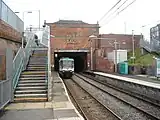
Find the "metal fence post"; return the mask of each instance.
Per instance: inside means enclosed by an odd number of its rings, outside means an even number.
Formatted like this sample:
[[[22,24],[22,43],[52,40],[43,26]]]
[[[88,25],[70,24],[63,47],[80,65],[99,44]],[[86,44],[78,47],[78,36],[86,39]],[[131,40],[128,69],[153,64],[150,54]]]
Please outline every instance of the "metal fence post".
[[[8,91],[11,96],[11,102],[13,100],[14,94],[13,95],[14,92],[12,78],[13,80],[13,73],[12,75],[13,71],[13,51],[9,48],[7,48],[6,51],[6,80],[7,80],[11,81],[9,82],[10,84],[10,89]]]

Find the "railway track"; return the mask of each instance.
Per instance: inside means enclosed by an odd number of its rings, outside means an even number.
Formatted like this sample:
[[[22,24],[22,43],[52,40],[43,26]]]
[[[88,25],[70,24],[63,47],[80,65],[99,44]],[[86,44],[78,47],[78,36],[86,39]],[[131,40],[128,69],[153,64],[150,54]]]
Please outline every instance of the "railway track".
[[[116,90],[117,91],[118,91],[126,95],[131,96],[132,102],[131,104],[135,106],[138,106],[133,104],[136,103],[137,101],[142,104],[139,104],[139,109],[141,109],[148,114],[150,114],[158,118],[159,120],[160,118],[160,104],[155,103],[155,101],[149,98],[145,98],[147,97],[142,95],[142,97],[139,93],[139,95],[136,95],[130,92],[126,91],[123,90],[118,88],[118,86],[116,87],[106,83],[107,82],[96,80],[98,79],[94,79],[94,77],[86,75],[87,74],[80,74],[83,76],[95,81],[108,87]],[[142,107],[146,106],[145,107],[145,108]]]
[[[118,116],[111,110],[107,107],[102,104],[101,103],[101,102],[96,99],[89,93],[85,90],[72,79],[65,79],[63,80],[71,98],[73,102],[76,107],[80,112],[86,120],[123,120]]]
[[[119,116],[120,116],[121,119],[131,119],[135,120],[139,119],[143,120],[144,119],[156,120],[160,120],[160,107],[150,103],[134,97],[123,92],[117,89],[112,88],[114,87],[107,86],[107,84],[99,81],[88,78],[85,77],[79,74],[75,74],[73,77],[76,83],[83,87],[83,89],[84,89],[94,96],[96,96],[96,99],[99,99],[100,102],[105,104],[107,106]],[[94,92],[94,91],[100,94],[101,94],[101,96],[95,93]],[[107,104],[107,102],[110,102],[110,104]],[[104,100],[107,98],[109,100]],[[128,114],[127,116],[125,115]],[[115,100],[115,104],[114,102]],[[112,105],[114,106],[111,106]]]
[[[155,98],[152,99],[139,93],[136,93],[129,91],[119,88],[119,86],[113,86],[112,84],[108,83],[104,80],[99,80],[95,79],[95,76],[93,74],[91,75],[85,73],[81,73],[81,75],[86,77],[90,79],[92,79],[100,83],[107,85],[109,87],[113,88],[114,89],[118,89],[116,90],[123,92],[121,93],[125,93],[129,95],[133,96],[138,99],[140,99],[147,102],[156,106],[159,106],[160,108],[160,102],[154,99]]]

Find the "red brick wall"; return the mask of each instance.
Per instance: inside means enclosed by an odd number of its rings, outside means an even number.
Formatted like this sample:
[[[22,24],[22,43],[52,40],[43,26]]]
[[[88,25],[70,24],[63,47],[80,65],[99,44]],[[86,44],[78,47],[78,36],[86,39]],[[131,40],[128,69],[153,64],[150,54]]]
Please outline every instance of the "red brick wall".
[[[5,80],[6,78],[6,61],[5,50],[0,49],[0,80]]]
[[[22,43],[21,42],[21,34],[9,25],[3,21],[1,19],[0,22],[0,38],[3,38],[11,40],[18,42]]]
[[[108,60],[103,58],[104,57],[96,57],[96,70],[99,71],[110,73],[113,73],[114,71],[114,63],[109,61]]]
[[[21,44],[20,45],[21,41],[21,34],[14,29],[9,25],[4,22],[5,21],[0,20],[0,80],[4,80],[6,76],[6,64],[5,49],[7,48],[11,48],[13,50],[14,54],[14,57],[15,55]]]
[[[115,40],[118,42],[117,47],[118,48],[130,50],[132,50],[132,35],[115,34],[114,34],[103,34],[99,36],[102,38],[108,38],[105,40],[106,39],[100,40],[99,39],[100,49],[101,47],[104,48],[109,48],[113,47],[114,50],[114,44]],[[141,35],[135,35],[134,37],[135,43],[134,41],[135,47],[135,48],[139,48],[140,44],[140,41]],[[126,44],[123,44],[124,43]]]
[[[52,56],[52,63],[53,65],[54,58],[53,53],[55,49],[86,49],[90,49],[89,35],[90,36],[92,34],[97,34],[98,36],[99,29],[96,28],[95,25],[89,24],[85,25],[81,24],[73,24],[72,27],[68,27],[67,25],[63,24],[50,24],[52,23],[48,24],[51,28],[51,35],[54,35],[55,37],[56,38],[51,38],[51,42]]]

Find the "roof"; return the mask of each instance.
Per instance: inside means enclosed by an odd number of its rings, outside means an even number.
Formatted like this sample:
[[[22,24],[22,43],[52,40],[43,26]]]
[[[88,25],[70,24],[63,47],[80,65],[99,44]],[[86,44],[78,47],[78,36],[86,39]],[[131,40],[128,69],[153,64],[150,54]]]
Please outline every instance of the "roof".
[[[100,34],[99,37],[101,38],[105,38],[101,40],[101,47],[106,47],[107,48],[112,47],[113,49],[114,45],[114,42],[115,40],[120,43],[124,44],[127,43],[125,46],[129,47],[131,44],[132,39],[132,35],[130,34]],[[136,43],[139,43],[141,36],[142,35],[134,35],[134,40],[138,42]]]
[[[132,38],[132,34],[99,34],[99,37],[106,38],[112,38],[118,40],[122,40],[122,39],[126,40],[130,40]],[[139,35],[134,35],[135,40],[136,39],[139,39],[143,36]]]
[[[93,28],[91,27],[96,28],[100,28],[99,23],[98,25],[98,21],[96,24],[91,24],[84,22],[81,20],[59,20],[59,21],[52,23],[45,23],[50,26],[51,25],[60,25],[62,27],[66,26],[71,27],[79,27],[80,26],[87,27],[91,28],[89,27]]]
[[[60,20],[51,24],[89,24],[87,23],[86,23],[80,20]],[[50,23],[49,22],[49,24],[50,24]]]
[[[64,57],[60,59],[60,61],[63,60],[69,60],[74,61],[74,59],[66,57]]]

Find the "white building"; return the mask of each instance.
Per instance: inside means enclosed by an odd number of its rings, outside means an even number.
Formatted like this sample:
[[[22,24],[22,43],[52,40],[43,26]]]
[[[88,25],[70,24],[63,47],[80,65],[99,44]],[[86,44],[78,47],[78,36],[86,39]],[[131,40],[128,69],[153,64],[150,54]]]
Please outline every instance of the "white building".
[[[127,50],[112,50],[114,51],[107,54],[107,58],[111,61],[114,61],[114,65],[116,62],[117,64],[121,62],[127,61]],[[117,53],[117,58],[116,56]],[[117,51],[117,52],[116,53],[116,51]]]

